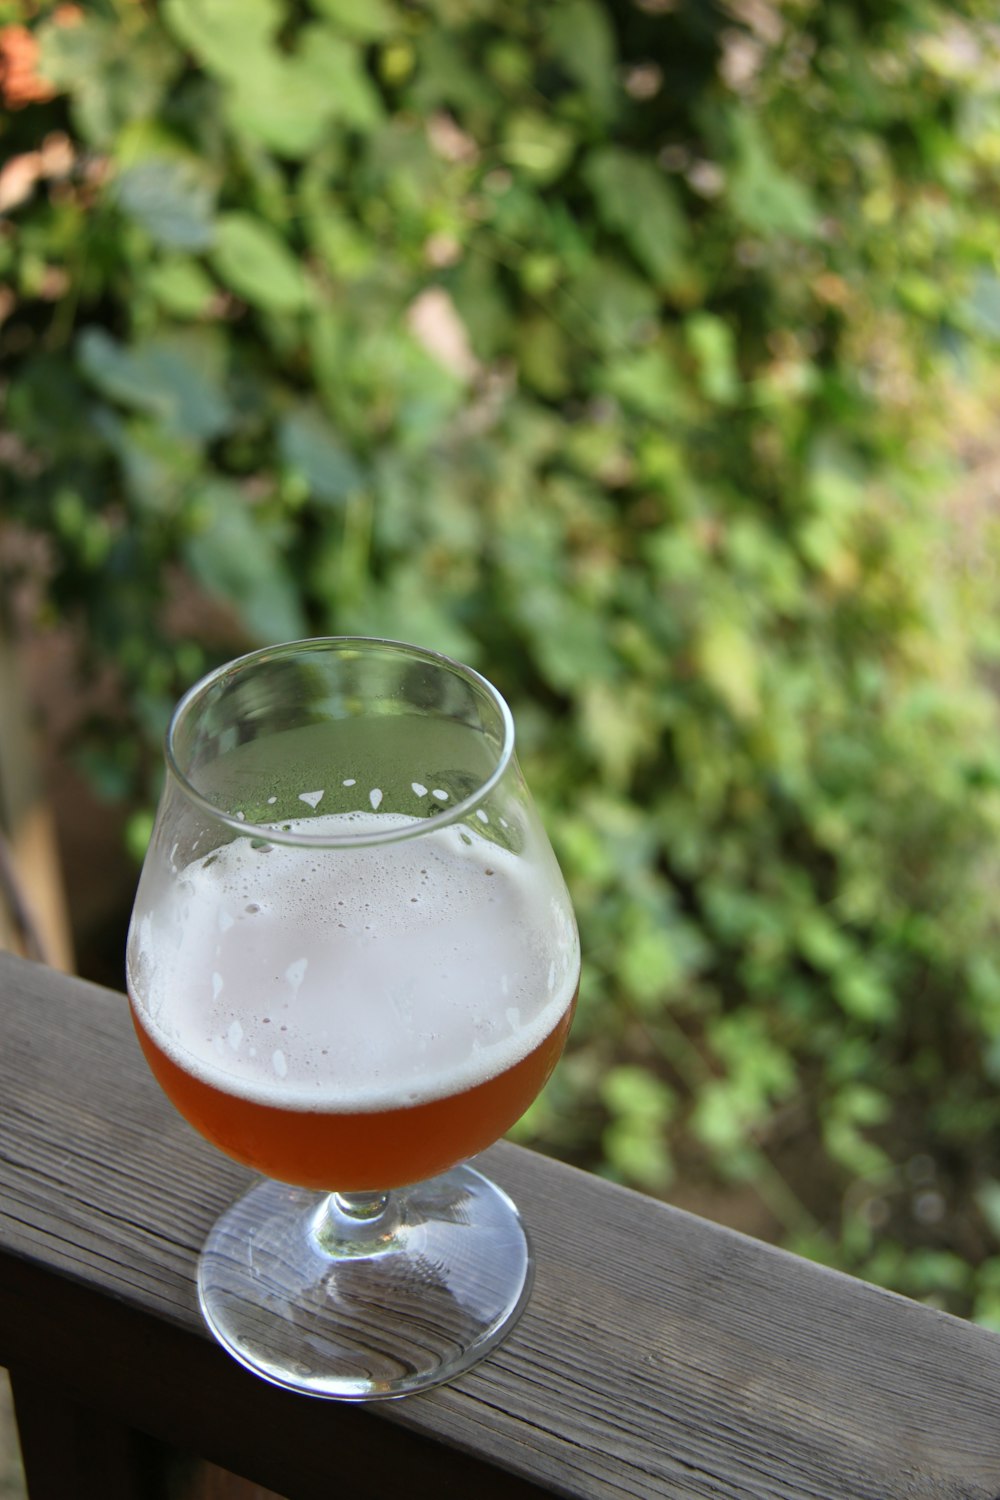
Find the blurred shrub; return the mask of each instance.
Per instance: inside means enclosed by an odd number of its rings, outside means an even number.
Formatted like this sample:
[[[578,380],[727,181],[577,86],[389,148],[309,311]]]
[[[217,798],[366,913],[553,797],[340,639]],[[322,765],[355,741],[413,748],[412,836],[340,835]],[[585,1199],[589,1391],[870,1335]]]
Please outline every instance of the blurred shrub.
[[[45,619],[84,618],[92,659],[118,674],[125,716],[80,747],[91,775],[112,794],[150,800],[169,705],[194,675],[242,646],[309,633],[364,632],[414,639],[470,659],[514,701],[523,751],[578,902],[587,962],[574,1048],[521,1135],[658,1192],[679,1169],[756,1192],[790,1244],[911,1292],[1000,1318],[1000,955],[993,912],[1000,776],[995,705],[975,677],[996,643],[971,625],[987,594],[949,563],[952,412],[982,340],[1000,334],[993,182],[1000,150],[997,43],[986,4],[789,0],[513,3],[509,0],[192,0],[47,6],[0,0],[8,108],[0,125],[0,340],[8,419],[0,450],[5,519],[46,539]]]

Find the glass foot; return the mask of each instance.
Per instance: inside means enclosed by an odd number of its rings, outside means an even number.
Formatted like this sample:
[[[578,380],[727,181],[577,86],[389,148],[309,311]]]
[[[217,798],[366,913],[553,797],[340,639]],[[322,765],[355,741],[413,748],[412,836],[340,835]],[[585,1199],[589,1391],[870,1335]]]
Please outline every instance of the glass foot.
[[[385,1195],[329,1196],[267,1180],[259,1184],[227,1211],[213,1227],[199,1261],[198,1288],[203,1315],[216,1337],[238,1361],[274,1384],[326,1398],[360,1401],[401,1396],[444,1382],[479,1361],[507,1334],[528,1301],[533,1267],[530,1247],[516,1207],[502,1190],[470,1166],[461,1166],[437,1178]]]

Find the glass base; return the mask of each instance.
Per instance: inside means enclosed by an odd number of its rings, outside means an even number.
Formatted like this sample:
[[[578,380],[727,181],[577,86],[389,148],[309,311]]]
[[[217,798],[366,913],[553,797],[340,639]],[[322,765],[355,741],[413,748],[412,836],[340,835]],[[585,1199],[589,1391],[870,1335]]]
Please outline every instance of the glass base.
[[[470,1166],[461,1166],[437,1178],[387,1194],[325,1195],[271,1181],[261,1182],[227,1211],[213,1227],[200,1258],[197,1289],[204,1317],[217,1338],[237,1360],[273,1384],[326,1398],[359,1401],[401,1396],[442,1383],[479,1361],[507,1334],[527,1303],[533,1268],[530,1246],[516,1207],[502,1190]]]

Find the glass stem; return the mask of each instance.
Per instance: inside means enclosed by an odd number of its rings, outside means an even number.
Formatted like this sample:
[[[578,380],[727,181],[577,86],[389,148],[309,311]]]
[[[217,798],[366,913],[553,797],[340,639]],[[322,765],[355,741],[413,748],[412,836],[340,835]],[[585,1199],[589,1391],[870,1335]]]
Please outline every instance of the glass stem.
[[[347,1193],[334,1193],[330,1196],[332,1202],[343,1216],[364,1223],[368,1223],[381,1217],[390,1201],[390,1192],[362,1191]]]
[[[390,1192],[364,1191],[345,1193],[334,1192],[324,1199],[313,1218],[312,1227],[314,1242],[323,1253],[338,1258],[349,1258],[384,1254],[396,1247],[398,1234],[402,1221],[401,1202]]]

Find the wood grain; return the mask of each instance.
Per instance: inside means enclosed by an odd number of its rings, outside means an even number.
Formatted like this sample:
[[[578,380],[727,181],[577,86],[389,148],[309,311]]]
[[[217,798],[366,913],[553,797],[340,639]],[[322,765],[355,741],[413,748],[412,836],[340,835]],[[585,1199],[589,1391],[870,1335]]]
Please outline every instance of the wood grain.
[[[519,1202],[535,1242],[538,1264],[533,1300],[511,1337],[488,1360],[449,1386],[398,1402],[355,1407],[294,1396],[254,1379],[217,1348],[202,1328],[192,1284],[198,1247],[215,1215],[252,1179],[197,1139],[160,1095],[137,1051],[124,997],[0,954],[0,1360],[24,1379],[44,1377],[57,1395],[299,1500],[337,1492],[353,1500],[382,1500],[399,1484],[411,1500],[475,1494],[477,1500],[528,1500],[546,1495],[603,1500],[1000,1500],[1000,1338],[507,1144],[487,1152],[481,1163]]]

